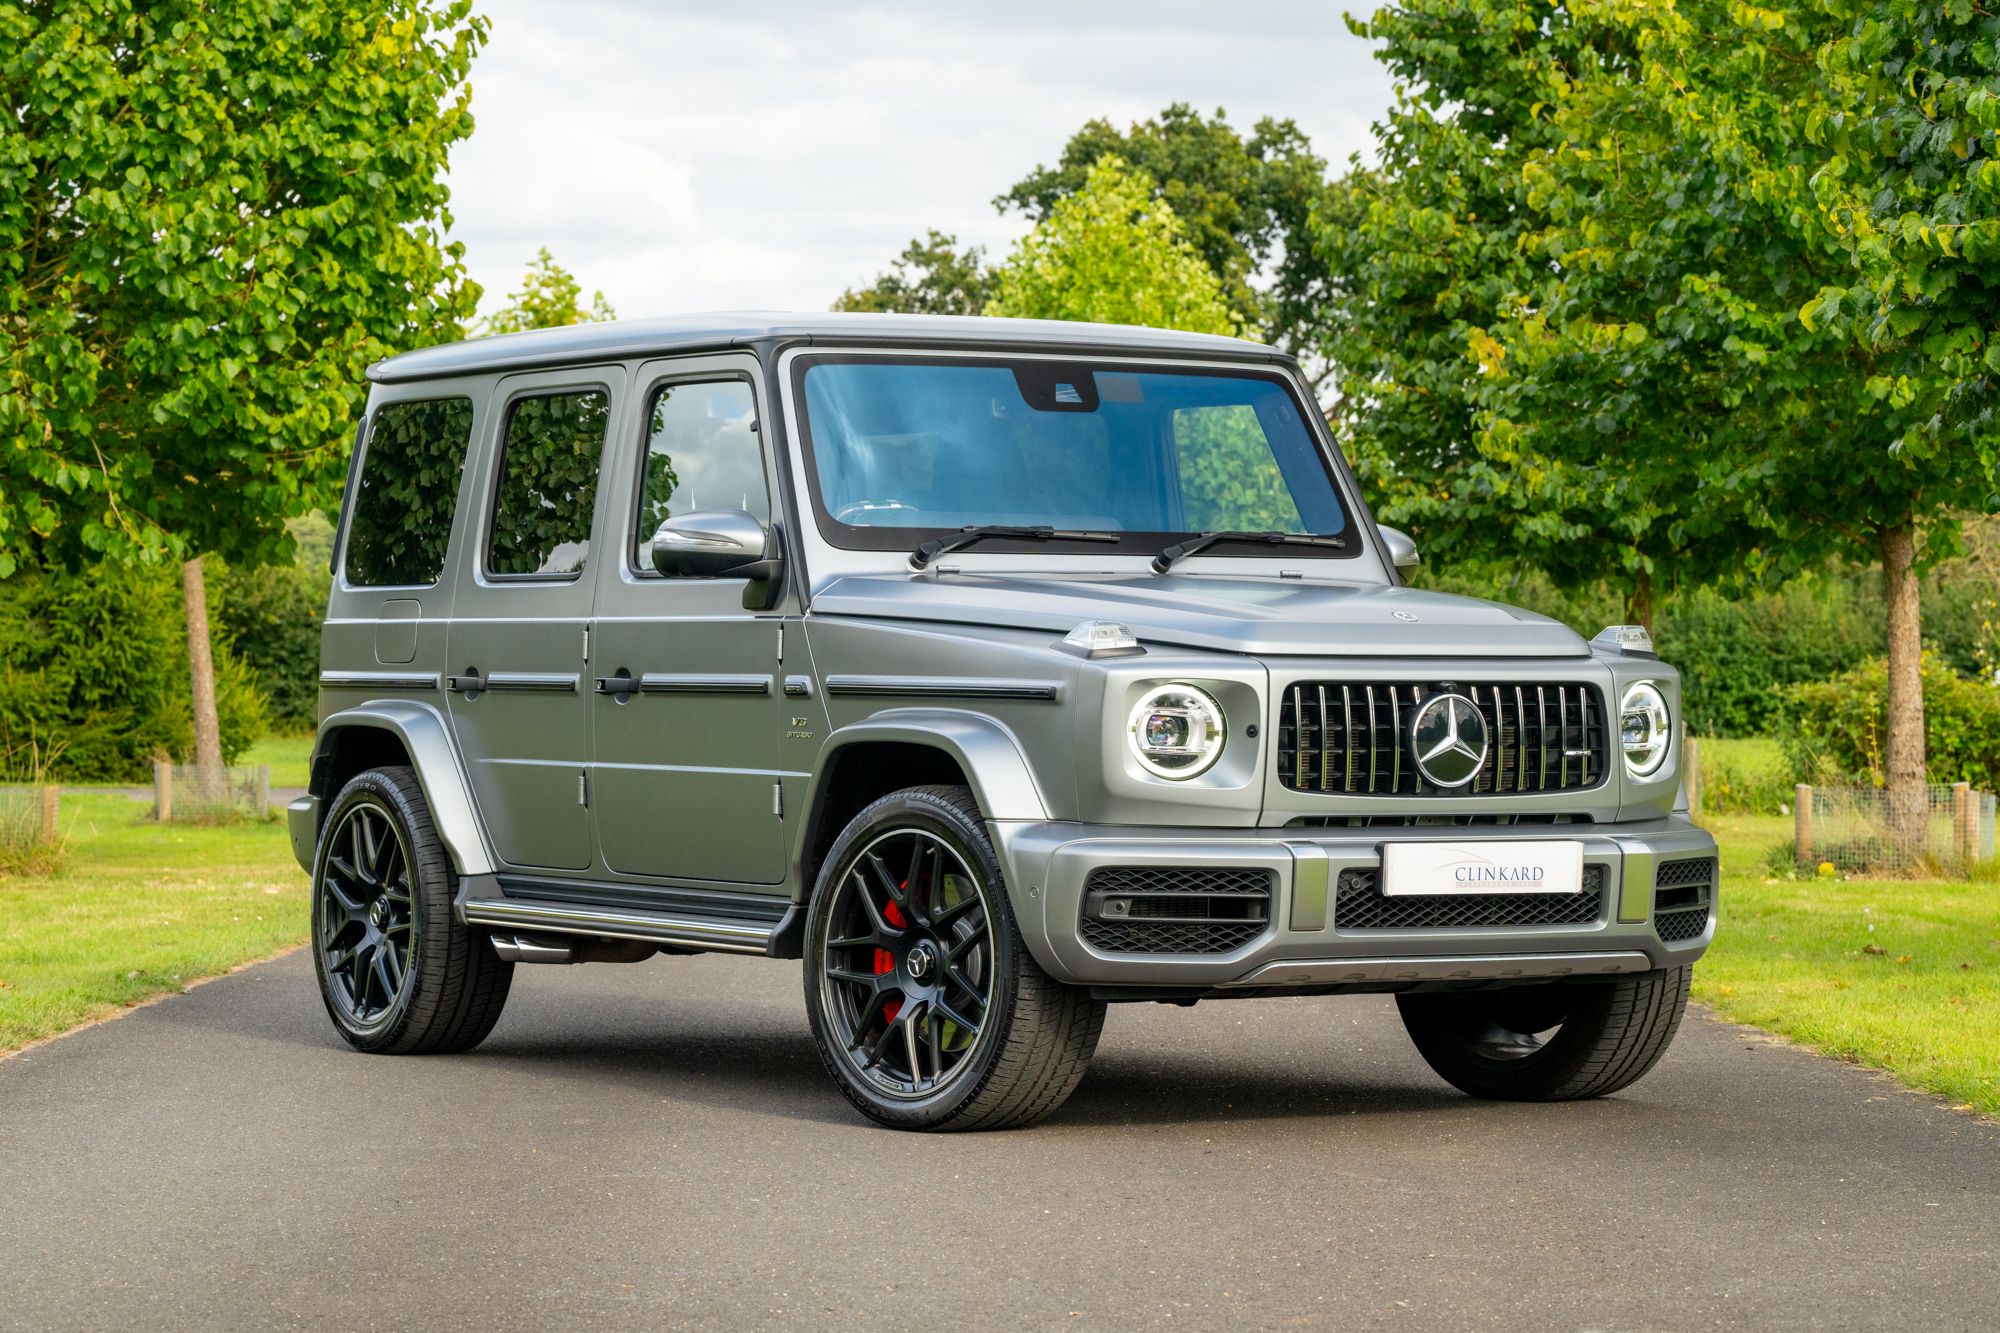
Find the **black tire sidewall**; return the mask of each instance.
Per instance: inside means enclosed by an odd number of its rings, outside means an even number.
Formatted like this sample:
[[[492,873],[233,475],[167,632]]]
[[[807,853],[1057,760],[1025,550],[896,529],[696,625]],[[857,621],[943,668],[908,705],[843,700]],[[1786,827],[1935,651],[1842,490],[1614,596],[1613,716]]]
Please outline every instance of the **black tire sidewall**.
[[[806,925],[803,977],[809,1024],[820,1057],[840,1089],[863,1113],[882,1124],[900,1128],[942,1128],[976,1099],[992,1075],[1014,1019],[1025,947],[1015,924],[999,860],[981,823],[932,790],[912,789],[885,796],[862,810],[839,835],[821,866],[811,898]],[[881,1093],[850,1065],[822,1001],[821,980],[833,893],[861,851],[885,833],[907,828],[938,835],[979,878],[979,887],[991,925],[993,993],[973,1049],[967,1056],[964,1072],[927,1098],[892,1098]]]

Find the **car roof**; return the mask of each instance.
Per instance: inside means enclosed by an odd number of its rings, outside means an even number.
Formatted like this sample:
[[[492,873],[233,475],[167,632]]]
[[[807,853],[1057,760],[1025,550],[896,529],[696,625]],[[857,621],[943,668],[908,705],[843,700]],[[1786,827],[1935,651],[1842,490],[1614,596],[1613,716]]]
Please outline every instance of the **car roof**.
[[[856,313],[790,313],[753,311],[689,315],[595,323],[465,340],[397,355],[369,367],[369,378],[379,384],[613,360],[731,346],[768,339],[840,342],[891,342],[899,344],[984,345],[1002,349],[1029,347],[1130,352],[1153,355],[1183,353],[1274,360],[1280,355],[1264,344],[1231,337],[1119,325],[987,317]]]

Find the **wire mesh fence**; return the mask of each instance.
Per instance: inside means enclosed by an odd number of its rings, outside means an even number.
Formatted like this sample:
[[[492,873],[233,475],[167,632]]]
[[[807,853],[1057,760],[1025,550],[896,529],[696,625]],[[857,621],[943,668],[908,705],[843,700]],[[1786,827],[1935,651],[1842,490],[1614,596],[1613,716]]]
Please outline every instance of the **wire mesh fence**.
[[[1959,873],[1994,858],[1996,795],[1973,790],[1966,784],[1933,784],[1916,793],[1895,796],[1883,788],[1799,785],[1795,794],[1795,859],[1803,868],[1831,864],[1837,872],[1882,874]]]
[[[202,823],[224,823],[243,818],[265,818],[270,810],[269,765],[213,766],[156,762],[154,818],[161,822]]]
[[[63,842],[59,818],[59,788],[52,785],[0,785],[0,873],[28,872],[47,868],[59,854]]]

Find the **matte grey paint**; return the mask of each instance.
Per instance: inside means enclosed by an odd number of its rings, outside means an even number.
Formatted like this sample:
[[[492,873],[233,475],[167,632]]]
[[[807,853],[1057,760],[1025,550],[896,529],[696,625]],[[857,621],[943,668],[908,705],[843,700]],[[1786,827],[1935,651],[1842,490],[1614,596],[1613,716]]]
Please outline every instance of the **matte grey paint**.
[[[1198,555],[1155,577],[1143,557],[1064,548],[1013,554],[970,549],[917,574],[900,553],[835,550],[798,507],[805,477],[790,418],[785,360],[807,346],[965,352],[1264,367],[1306,389],[1290,361],[1268,349],[1224,338],[1029,322],[824,316],[724,316],[536,332],[413,353],[374,368],[370,406],[449,393],[472,399],[475,421],[444,575],[429,589],[362,589],[336,578],[323,637],[323,739],[350,725],[403,734],[465,883],[461,899],[485,925],[732,948],[772,948],[780,918],[810,890],[812,813],[828,794],[822,780],[849,745],[927,746],[964,772],[1000,850],[1013,906],[1032,954],[1058,977],[1095,984],[1230,986],[1278,966],[1289,984],[1314,985],[1326,966],[1479,968],[1478,959],[1532,957],[1573,969],[1581,955],[1640,956],[1653,965],[1697,957],[1709,937],[1665,947],[1649,926],[1652,858],[1712,850],[1712,839],[1676,815],[1676,762],[1642,783],[1615,761],[1609,779],[1588,792],[1404,800],[1291,792],[1275,779],[1273,756],[1283,692],[1293,681],[1590,683],[1613,710],[1632,681],[1656,682],[1678,718],[1678,674],[1659,661],[1594,647],[1560,624],[1518,609],[1402,587],[1397,534],[1377,530],[1322,422],[1312,426],[1354,513],[1361,560]],[[1408,934],[1385,959],[1383,939],[1342,936],[1324,903],[1341,866],[1376,864],[1386,839],[1524,837],[1509,827],[1291,827],[1292,822],[1383,815],[1560,815],[1610,877],[1611,919],[1593,928]],[[769,610],[745,610],[743,578],[668,578],[632,566],[646,401],[660,383],[720,376],[751,382],[784,571]],[[557,580],[483,578],[482,546],[504,404],[519,393],[600,385],[612,406],[587,564],[580,576]],[[1082,881],[1096,864],[1264,865],[1278,876],[1271,929],[1237,953],[1217,958],[1098,957],[1075,929]],[[1200,685],[1224,706],[1228,743],[1215,767],[1184,783],[1141,771],[1129,753],[1130,708],[1147,688],[1167,681]],[[1141,639],[1143,654],[1090,660],[1063,647],[1061,637],[1082,620],[1122,621]],[[424,690],[476,671],[487,688],[446,694],[443,708],[385,697],[342,709],[354,690]],[[382,649],[408,626],[415,648],[404,671],[373,673]],[[317,823],[317,810],[293,808],[294,842]],[[738,908],[688,910],[730,897]]]

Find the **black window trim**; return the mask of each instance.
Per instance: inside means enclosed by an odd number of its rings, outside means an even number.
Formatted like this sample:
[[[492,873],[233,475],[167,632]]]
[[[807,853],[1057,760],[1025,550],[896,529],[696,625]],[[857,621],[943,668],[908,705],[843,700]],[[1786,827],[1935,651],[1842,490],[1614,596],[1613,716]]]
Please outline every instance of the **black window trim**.
[[[492,585],[541,584],[569,584],[581,580],[591,569],[590,543],[593,537],[606,457],[614,433],[617,399],[613,386],[605,379],[552,385],[532,386],[508,394],[502,406],[494,453],[494,463],[484,503],[484,515],[477,568],[480,581]],[[606,427],[599,446],[596,481],[592,495],[592,512],[587,521],[585,540],[587,549],[584,567],[559,574],[493,572],[490,562],[493,531],[497,518],[500,490],[504,481],[511,415],[517,403],[531,399],[600,393],[606,398]]]
[[[626,516],[629,539],[621,543],[627,576],[662,583],[747,582],[743,579],[726,579],[721,576],[671,579],[637,563],[637,552],[642,536],[638,526],[644,499],[645,466],[650,452],[650,421],[652,405],[660,392],[678,386],[736,381],[749,386],[756,425],[754,432],[760,468],[764,472],[767,506],[773,511],[766,527],[778,526],[778,508],[772,472],[774,462],[766,445],[766,413],[755,374],[746,369],[687,369],[669,370],[649,380],[638,400],[644,405],[636,424],[638,443],[634,464],[631,502]]]
[[[904,552],[925,540],[953,533],[956,527],[861,527],[839,523],[825,507],[804,379],[811,368],[828,364],[967,365],[1006,365],[1021,359],[1066,362],[1143,374],[1180,374],[1263,381],[1280,387],[1298,413],[1314,453],[1321,463],[1343,520],[1344,549],[1318,548],[1307,553],[1296,547],[1245,547],[1203,553],[1227,558],[1343,560],[1359,558],[1372,547],[1360,533],[1362,508],[1346,486],[1346,473],[1314,424],[1317,411],[1302,400],[1292,379],[1279,368],[1184,360],[1160,360],[1099,349],[972,349],[953,355],[885,348],[822,351],[808,348],[793,356],[788,367],[791,402],[813,524],[823,540],[839,550],[865,552]],[[981,545],[979,551],[997,554],[1051,554],[1081,549],[1107,556],[1154,556],[1162,546],[1195,534],[1190,530],[1124,533],[1117,543],[1075,548],[994,539]]]
[[[348,486],[343,494],[334,550],[332,571],[341,590],[367,593],[434,590],[440,586],[451,566],[452,538],[457,529],[464,469],[473,456],[479,423],[479,404],[471,394],[461,393],[399,397],[372,404],[357,428],[355,452],[350,461]],[[465,402],[470,415],[461,456],[459,484],[454,488],[452,520],[438,574],[430,582],[410,584],[384,584],[358,583],[349,577],[347,565],[354,505],[366,460],[366,451],[372,449],[380,414],[390,409],[415,404]]]

